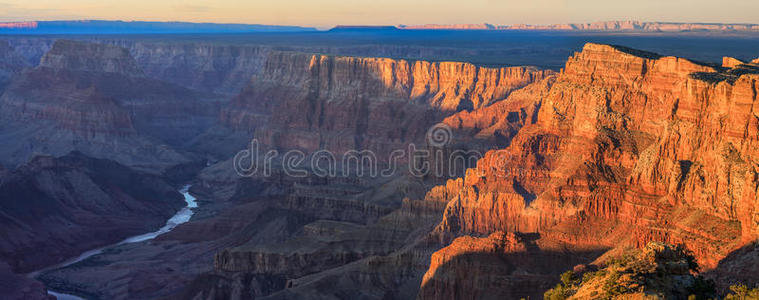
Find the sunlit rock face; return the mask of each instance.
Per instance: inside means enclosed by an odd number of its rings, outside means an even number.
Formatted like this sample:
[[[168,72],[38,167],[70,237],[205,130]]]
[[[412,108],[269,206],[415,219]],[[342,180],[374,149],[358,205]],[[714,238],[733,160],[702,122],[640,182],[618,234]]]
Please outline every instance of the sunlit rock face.
[[[732,69],[610,45],[588,44],[571,58],[548,89],[534,89],[534,100],[541,104],[535,118],[517,133],[505,149],[490,152],[461,180],[450,180],[444,188],[448,204],[437,231],[461,234],[487,234],[498,231],[510,231],[539,234],[541,243],[566,245],[574,251],[645,245],[652,240],[686,244],[705,268],[712,268],[731,252],[757,238],[759,217],[759,166],[757,162],[759,137],[758,70],[756,65],[730,62]],[[443,250],[448,255],[456,250],[455,243]],[[428,291],[421,296],[440,292]]]

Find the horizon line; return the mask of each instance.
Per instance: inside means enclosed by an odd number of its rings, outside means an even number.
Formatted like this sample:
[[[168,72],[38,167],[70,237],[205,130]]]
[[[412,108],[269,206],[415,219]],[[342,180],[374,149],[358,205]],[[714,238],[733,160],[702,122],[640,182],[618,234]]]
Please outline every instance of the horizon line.
[[[464,23],[411,23],[405,24],[401,23],[389,24],[366,24],[362,23],[352,24],[346,24],[338,23],[324,26],[314,25],[305,25],[262,23],[228,22],[200,21],[164,20],[116,19],[99,18],[95,19],[61,19],[39,20],[7,21],[0,20],[0,25],[46,22],[112,22],[135,23],[174,23],[197,24],[220,25],[274,26],[285,27],[297,27],[307,29],[331,29],[339,27],[361,27],[387,27],[392,26],[400,29],[404,29],[409,27],[432,26],[444,26],[448,27],[467,26],[481,26],[486,25],[497,27],[522,26],[538,26],[542,27],[566,25],[588,25],[610,23],[667,24],[676,24],[685,25],[689,24],[698,25],[759,25],[759,23],[743,22],[714,22],[702,21],[694,22],[672,21],[656,21],[624,20],[620,19],[616,20],[552,23],[496,23],[486,22]]]

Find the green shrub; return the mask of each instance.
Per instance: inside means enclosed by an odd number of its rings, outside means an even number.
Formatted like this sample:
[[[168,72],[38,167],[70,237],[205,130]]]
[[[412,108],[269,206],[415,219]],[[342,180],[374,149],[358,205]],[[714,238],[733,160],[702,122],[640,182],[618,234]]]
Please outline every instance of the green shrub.
[[[608,298],[612,298],[616,296],[621,295],[627,292],[626,288],[619,284],[619,281],[621,276],[619,272],[613,271],[607,278],[603,286],[603,291],[607,299]]]
[[[562,273],[560,277],[561,283],[557,284],[553,289],[549,290],[544,293],[544,300],[562,300],[566,299],[571,296],[576,288],[577,280],[577,275],[572,271],[568,271],[563,273]]]
[[[561,279],[561,283],[566,287],[573,285],[575,283],[576,275],[573,271],[570,270],[565,272],[561,274],[560,279]]]
[[[736,284],[738,285],[733,285],[729,288],[733,293],[726,295],[725,300],[759,300],[759,287],[751,289],[747,286],[743,284]]]
[[[600,275],[603,275],[603,271],[597,271],[595,272],[588,272],[584,273],[581,282],[583,283],[587,283],[591,281],[594,278]]]
[[[561,284],[557,284],[557,286],[552,289],[549,290],[544,293],[544,300],[564,300],[571,296],[570,292],[568,288]]]
[[[716,298],[716,286],[714,281],[705,278],[699,275],[695,279],[694,284],[687,290],[690,294],[689,299],[697,300],[701,300],[712,299]]]

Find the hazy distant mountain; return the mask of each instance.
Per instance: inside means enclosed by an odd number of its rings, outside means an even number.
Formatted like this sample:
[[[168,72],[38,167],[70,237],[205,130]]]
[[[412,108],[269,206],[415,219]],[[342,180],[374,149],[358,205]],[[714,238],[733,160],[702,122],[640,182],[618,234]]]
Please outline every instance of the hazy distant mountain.
[[[393,26],[386,26],[364,25],[338,25],[328,31],[333,32],[354,32],[377,31],[388,31],[399,30],[400,28]]]
[[[315,31],[315,28],[294,26],[285,26],[250,24],[229,24],[207,23],[172,22],[121,21],[87,20],[75,20],[71,21],[47,21],[13,22],[0,23],[0,34],[144,34],[159,33],[163,34],[190,33],[235,33],[258,32],[284,32]]]
[[[711,23],[685,23],[663,22],[617,21],[607,21],[605,22],[579,23],[561,24],[536,25],[526,24],[496,25],[484,23],[482,24],[436,24],[414,25],[399,25],[398,27],[402,29],[473,30],[547,30],[570,31],[599,31],[622,32],[706,32],[712,31],[717,32],[731,31],[742,32],[759,32],[759,24],[733,24]]]

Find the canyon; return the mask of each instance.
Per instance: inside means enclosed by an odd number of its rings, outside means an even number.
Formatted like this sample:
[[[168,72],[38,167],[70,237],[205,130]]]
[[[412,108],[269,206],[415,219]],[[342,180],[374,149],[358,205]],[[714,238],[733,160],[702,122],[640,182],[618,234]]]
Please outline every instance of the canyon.
[[[442,299],[539,298],[556,284],[563,271],[602,266],[615,256],[657,242],[684,245],[721,289],[737,281],[756,285],[756,242],[759,237],[759,164],[756,151],[759,140],[759,60],[725,57],[720,65],[606,44],[588,43],[570,57],[559,71],[526,66],[486,66],[463,62],[348,56],[273,47],[108,39],[32,41],[36,52],[23,52],[17,39],[0,48],[0,88],[7,82],[0,98],[0,134],[7,142],[0,152],[0,192],[5,222],[0,276],[25,288],[6,293],[17,298],[46,298],[43,284],[22,274],[49,266],[87,250],[158,228],[183,205],[175,187],[190,182],[200,204],[190,221],[150,241],[119,245],[68,267],[46,270],[36,277],[47,286],[92,299],[311,299],[334,298],[389,299]],[[343,153],[370,149],[384,165],[392,151],[414,145],[433,151],[479,150],[485,155],[455,176],[417,176],[405,171],[378,177],[343,174],[325,177],[302,165],[305,176],[294,176],[277,160],[271,173],[241,177],[235,170],[235,153],[248,147],[254,137],[264,150]],[[444,125],[453,137],[443,145],[430,143],[429,128]],[[415,162],[402,158],[402,167]]]
[[[136,172],[111,161],[88,158],[80,153],[74,152],[59,158],[38,156],[33,160],[3,177],[1,191],[3,199],[29,199],[25,201],[18,200],[3,204],[3,231],[5,239],[2,248],[2,256],[13,269],[23,273],[30,272],[80,253],[103,241],[116,242],[118,239],[159,226],[181,206],[180,196],[171,189],[170,185],[157,176]]]
[[[1,214],[3,241],[0,245],[2,288],[4,297],[19,299],[48,299],[44,285],[24,275],[48,266],[62,262],[83,252],[162,225],[166,218],[181,206],[181,196],[172,189],[170,185],[158,176],[135,171],[112,161],[89,158],[78,152],[74,152],[59,158],[40,156],[12,171],[4,172],[0,178],[0,196],[3,200]]]
[[[494,131],[508,129],[512,130],[507,147],[489,152],[463,177],[431,189],[419,203],[409,200],[393,214],[407,214],[420,204],[442,214],[442,219],[416,223],[411,228],[435,226],[430,232],[419,236],[408,246],[337,268],[303,276],[304,265],[294,265],[282,275],[298,278],[286,282],[287,289],[267,296],[274,299],[293,297],[330,297],[333,293],[317,288],[346,281],[335,290],[357,297],[401,297],[415,293],[416,286],[382,287],[383,295],[366,294],[385,282],[402,282],[423,273],[418,298],[477,298],[487,295],[510,297],[540,297],[560,272],[579,264],[600,263],[607,257],[631,247],[642,247],[652,240],[686,245],[703,267],[717,274],[730,273],[725,259],[750,259],[730,257],[735,250],[752,247],[757,234],[755,148],[757,136],[756,97],[757,65],[726,59],[726,66],[710,65],[617,46],[589,44],[571,58],[560,74],[549,76],[488,106],[457,112],[443,120],[458,132],[474,133],[473,139],[488,138]],[[280,274],[283,262],[257,246],[249,250],[240,247],[216,255],[216,269],[221,274]]]
[[[396,222],[433,224],[434,212],[423,204],[421,211],[385,216],[396,208],[416,202],[403,203],[401,196],[408,193],[424,195],[424,184],[411,182],[404,177],[370,180],[349,177],[327,180],[313,176],[306,179],[291,178],[283,173],[267,178],[239,179],[227,160],[201,171],[193,191],[201,200],[211,198],[214,202],[200,208],[195,221],[177,228],[153,241],[116,247],[117,251],[94,256],[100,263],[92,265],[84,261],[62,269],[45,272],[40,278],[60,289],[95,298],[144,297],[182,295],[212,283],[237,285],[238,275],[226,277],[226,270],[246,272],[244,285],[253,285],[264,295],[280,290],[294,274],[304,275],[332,268],[398,249],[409,235],[420,235],[423,231],[396,228]],[[269,137],[260,139],[267,148],[313,151],[320,147],[338,152],[354,148],[384,150],[371,146],[387,144],[384,149],[404,146],[413,142],[423,142],[426,130],[447,114],[463,109],[461,103],[483,106],[553,72],[524,67],[485,68],[463,63],[410,62],[402,60],[337,57],[271,51],[267,55],[263,68],[219,114],[219,123],[201,136],[226,145],[242,142],[241,148],[252,137]],[[301,251],[313,252],[298,267],[284,265],[276,269],[249,269],[250,262],[236,260],[237,254],[252,251],[261,253],[263,259],[284,259]],[[150,279],[131,281],[103,290],[105,284],[123,276],[137,279],[141,274],[151,274]],[[176,266],[148,264],[159,255],[167,255],[166,250],[175,255]],[[203,155],[222,156],[224,151],[201,145],[190,149]],[[303,144],[302,136],[315,134],[325,138],[312,144]],[[128,269],[113,268],[128,255],[133,263]],[[397,112],[410,110],[404,122],[396,125]],[[333,254],[330,249],[338,243],[347,253]],[[329,143],[342,140],[367,142],[344,145]],[[207,272],[214,260],[221,274]],[[295,246],[295,253],[280,252]],[[382,238],[371,238],[374,233],[381,234]],[[312,110],[302,110],[305,106],[316,107]],[[218,297],[230,292],[221,290]],[[360,115],[361,110],[372,116]]]

